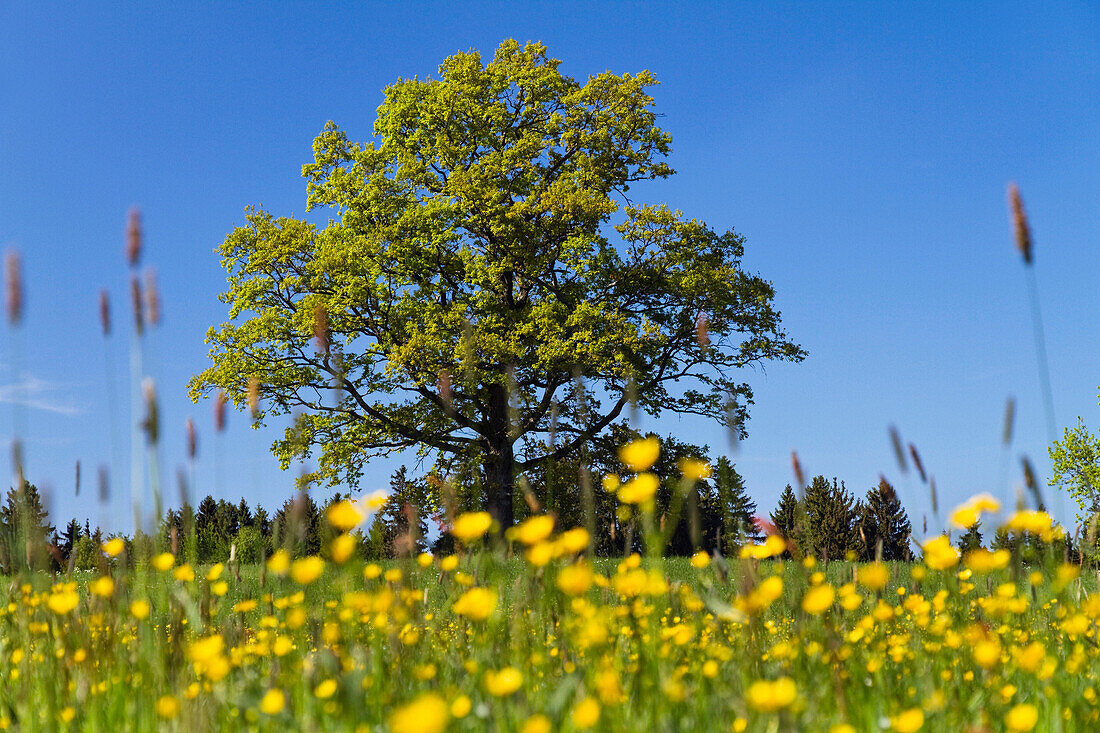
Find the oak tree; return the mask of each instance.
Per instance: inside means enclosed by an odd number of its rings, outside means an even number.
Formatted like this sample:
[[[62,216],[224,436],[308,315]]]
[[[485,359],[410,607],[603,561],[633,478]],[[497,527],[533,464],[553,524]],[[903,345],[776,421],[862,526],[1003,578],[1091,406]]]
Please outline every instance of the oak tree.
[[[657,126],[650,73],[593,75],[583,82],[564,74],[542,44],[506,41],[486,64],[478,52],[459,53],[443,61],[438,77],[403,79],[386,88],[370,141],[356,142],[331,122],[314,141],[314,161],[304,166],[308,209],[329,214],[326,225],[251,209],[219,248],[228,276],[229,321],[208,331],[212,365],[190,382],[193,399],[223,389],[238,408],[247,404],[250,380],[259,382],[263,406],[258,419],[293,414],[298,418],[272,448],[284,468],[297,458],[316,456],[315,480],[355,487],[367,457],[413,449],[439,457],[462,455],[480,465],[487,506],[504,527],[512,523],[515,475],[574,452],[622,416],[631,403],[652,416],[667,411],[707,416],[742,436],[752,393],[740,376],[744,368],[770,360],[801,360],[805,352],[782,331],[771,282],[741,269],[744,238],[733,231],[719,232],[664,205],[643,205],[626,198],[634,183],[669,176],[670,135]]]

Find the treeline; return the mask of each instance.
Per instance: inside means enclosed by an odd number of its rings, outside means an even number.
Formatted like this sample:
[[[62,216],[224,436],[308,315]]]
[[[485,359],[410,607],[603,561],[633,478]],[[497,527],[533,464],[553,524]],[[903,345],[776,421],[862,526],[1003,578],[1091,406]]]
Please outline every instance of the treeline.
[[[918,552],[911,522],[894,489],[884,479],[859,499],[842,482],[819,475],[798,492],[788,484],[769,520],[761,518],[732,462],[723,456],[711,462],[707,448],[665,437],[653,472],[661,482],[654,498],[654,514],[667,555],[687,555],[699,550],[735,557],[743,544],[759,542],[765,533],[775,532],[788,540],[788,557],[813,556],[822,560],[909,560]],[[273,512],[242,499],[236,503],[207,496],[197,504],[169,510],[153,533],[127,537],[128,557],[140,556],[142,547],[168,549],[187,561],[202,564],[233,560],[256,564],[280,547],[296,555],[325,554],[337,531],[324,519],[329,506],[348,497],[338,493],[319,504],[308,492],[299,492]],[[540,511],[555,514],[561,527],[588,527],[596,555],[611,556],[649,549],[637,515],[619,503],[615,490],[620,478],[627,480],[617,449],[639,435],[623,425],[615,425],[607,434],[590,442],[580,455],[544,464],[522,476],[513,508],[518,521]],[[354,532],[357,556],[372,560],[430,552],[441,555],[455,549],[447,524],[456,514],[486,507],[476,460],[465,466],[458,461],[413,478],[403,466],[392,474],[387,497],[369,523]],[[22,490],[10,489],[0,510],[0,572],[10,573],[22,567],[91,569],[103,562],[100,546],[108,538],[103,531],[72,519],[59,531],[52,525],[38,489],[28,482]],[[960,551],[983,546],[979,524],[956,538]],[[691,459],[711,464],[709,475],[685,479],[682,468]],[[1016,538],[1000,531],[990,545],[1012,549]]]

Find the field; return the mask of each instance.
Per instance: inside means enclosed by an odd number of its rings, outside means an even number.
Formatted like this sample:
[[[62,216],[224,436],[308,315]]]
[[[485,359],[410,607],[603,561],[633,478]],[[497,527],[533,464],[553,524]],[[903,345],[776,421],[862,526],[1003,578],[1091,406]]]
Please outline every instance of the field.
[[[470,514],[454,523],[464,549],[453,556],[411,558],[382,565],[348,559],[339,539],[319,557],[291,558],[279,551],[262,567],[190,567],[164,551],[133,559],[120,541],[105,544],[102,571],[67,575],[28,574],[5,582],[0,622],[0,727],[21,730],[385,730],[402,733],[450,730],[516,730],[911,731],[1092,731],[1098,726],[1096,621],[1100,613],[1094,578],[1046,551],[1027,555],[982,550],[962,557],[945,542],[926,543],[924,564],[816,562],[773,559],[784,548],[778,538],[746,550],[745,557],[583,559],[589,538],[583,529],[552,534],[552,520],[537,517],[517,527],[508,543],[492,541],[487,514]],[[1033,511],[1012,520],[1022,533],[1045,519]]]

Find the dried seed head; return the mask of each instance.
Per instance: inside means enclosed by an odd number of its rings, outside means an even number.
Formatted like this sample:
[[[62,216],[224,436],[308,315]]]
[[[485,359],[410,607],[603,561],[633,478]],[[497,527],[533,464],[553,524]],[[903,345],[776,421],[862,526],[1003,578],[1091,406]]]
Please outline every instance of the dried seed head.
[[[156,283],[155,272],[151,269],[146,269],[144,277],[145,283],[145,300],[149,323],[153,326],[159,325],[161,314],[161,303],[158,289]]]
[[[247,395],[249,409],[253,420],[257,420],[259,416],[260,404],[260,382],[254,377],[249,379]]]
[[[938,493],[934,477],[930,479],[929,486],[931,504],[934,515],[938,517]]]
[[[129,211],[126,233],[126,251],[125,251],[127,262],[131,267],[136,267],[140,259],[142,244],[142,230],[141,213],[136,207]]]
[[[1015,183],[1010,183],[1008,189],[1008,196],[1017,248],[1028,266],[1032,263],[1032,241],[1029,226],[1018,188]]]
[[[806,485],[802,468],[796,452],[792,450],[791,457],[793,470],[799,490]]]
[[[914,445],[915,444],[909,443],[909,452],[918,473],[922,482],[927,483],[927,478],[921,459],[917,450]]]
[[[79,459],[77,459],[75,465],[75,496],[79,496],[80,492],[81,478],[81,463]]]
[[[134,315],[136,333],[139,337],[143,335],[144,329],[143,302],[142,298],[141,285],[137,277],[133,276],[131,279],[131,298]]]
[[[227,398],[224,390],[219,390],[215,398],[214,413],[214,421],[216,431],[220,432],[224,430],[226,421],[226,408]]]
[[[328,353],[329,349],[329,329],[327,312],[322,304],[318,304],[314,306],[313,335],[317,350],[322,353]]]
[[[111,328],[110,311],[110,303],[108,291],[104,289],[100,291],[99,304],[99,314],[103,335],[106,337],[110,335]]]
[[[1014,398],[1010,397],[1006,400],[1003,432],[1002,439],[1003,445],[1008,446],[1012,441],[1014,426],[1015,403]]]
[[[437,382],[437,390],[445,406],[450,407],[452,400],[452,384],[450,371],[445,367],[439,370]]]
[[[197,436],[193,418],[189,417],[186,419],[185,428],[187,453],[189,460],[195,460],[197,453]]]
[[[145,429],[148,441],[152,445],[157,445],[159,438],[159,412],[155,387],[155,383],[151,377],[146,377],[142,383],[142,390],[146,407],[146,417],[142,427]]]
[[[907,472],[908,468],[900,437],[896,427],[891,425],[889,428],[889,433],[896,460],[903,474]]]
[[[107,468],[101,465],[98,471],[98,499],[101,504],[106,504],[110,499],[109,476]]]
[[[705,312],[701,311],[697,315],[695,327],[696,333],[696,338],[699,348],[705,352],[709,344],[708,319]]]
[[[9,250],[5,257],[5,304],[8,322],[14,326],[21,322],[23,308],[23,286],[21,268],[21,260],[17,251]]]

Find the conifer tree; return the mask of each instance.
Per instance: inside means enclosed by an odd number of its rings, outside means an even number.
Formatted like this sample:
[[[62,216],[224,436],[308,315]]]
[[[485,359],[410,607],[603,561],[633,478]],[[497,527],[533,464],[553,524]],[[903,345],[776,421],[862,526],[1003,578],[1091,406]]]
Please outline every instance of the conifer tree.
[[[781,495],[776,510],[770,516],[771,522],[775,527],[778,534],[790,543],[797,544],[801,535],[801,525],[800,518],[801,510],[800,503],[792,487],[788,483]],[[784,556],[790,557],[789,550]]]
[[[745,489],[743,479],[729,459],[723,456],[716,461],[714,472],[714,480],[721,505],[722,527],[721,553],[733,557],[742,544],[759,542],[762,538],[753,520],[758,508]]]
[[[912,530],[911,524],[903,507],[894,489],[885,479],[881,479],[877,486],[868,491],[859,518],[859,529],[862,533],[863,547],[863,559],[868,560],[880,559],[897,561],[907,559],[910,555],[909,540]]]
[[[830,483],[822,476],[816,476],[807,491],[805,498],[806,524],[803,551],[825,561],[844,559],[850,551],[859,554],[862,548],[857,526],[859,506],[854,498],[836,478]]]
[[[958,541],[958,548],[960,553],[964,553],[983,548],[983,539],[980,530],[980,520],[966,530],[965,534],[961,535]]]

